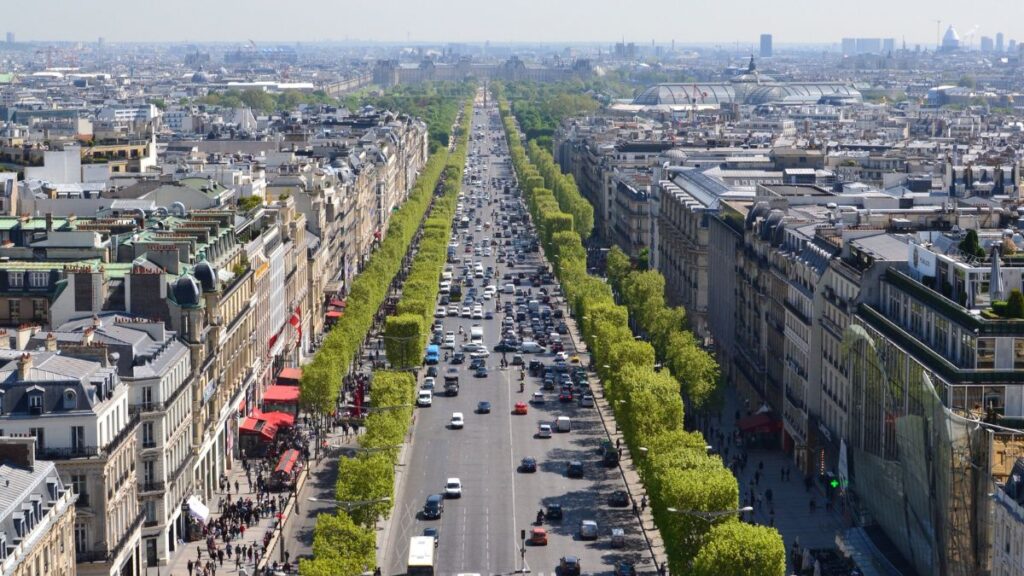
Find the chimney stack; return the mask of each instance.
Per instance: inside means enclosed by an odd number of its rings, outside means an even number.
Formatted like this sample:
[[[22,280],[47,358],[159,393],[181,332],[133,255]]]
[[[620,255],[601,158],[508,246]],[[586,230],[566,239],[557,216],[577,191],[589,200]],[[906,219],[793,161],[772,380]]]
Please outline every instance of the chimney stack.
[[[90,345],[93,343],[95,328],[91,327],[87,327],[83,332],[82,344],[86,345]]]
[[[37,444],[37,439],[34,435],[21,437],[0,436],[0,461],[6,461],[16,466],[29,470],[34,470],[35,455]]]
[[[46,351],[53,352],[57,352],[57,339],[55,335],[51,332],[49,332],[46,338],[45,343],[45,347]]]
[[[0,329],[0,350],[5,350],[10,349],[10,341],[8,331],[5,329]]]
[[[98,329],[98,328],[102,327],[102,322],[100,318],[96,315],[94,314],[92,318],[92,325],[94,329]]]
[[[17,328],[15,342],[15,348],[18,350],[25,350],[33,334],[33,326],[29,324],[22,324]]]
[[[25,381],[29,380],[29,375],[33,365],[32,355],[26,352],[22,354],[18,361],[19,378],[21,381]]]

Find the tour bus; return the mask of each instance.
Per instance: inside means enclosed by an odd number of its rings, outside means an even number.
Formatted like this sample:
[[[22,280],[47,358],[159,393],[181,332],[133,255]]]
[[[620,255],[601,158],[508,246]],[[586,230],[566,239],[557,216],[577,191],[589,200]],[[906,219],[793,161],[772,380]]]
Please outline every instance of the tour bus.
[[[440,350],[439,346],[435,344],[432,344],[427,347],[425,363],[430,364],[438,364],[440,360]]]
[[[434,538],[429,536],[417,536],[411,538],[410,542],[409,553],[406,576],[433,576],[434,572],[435,553]]]

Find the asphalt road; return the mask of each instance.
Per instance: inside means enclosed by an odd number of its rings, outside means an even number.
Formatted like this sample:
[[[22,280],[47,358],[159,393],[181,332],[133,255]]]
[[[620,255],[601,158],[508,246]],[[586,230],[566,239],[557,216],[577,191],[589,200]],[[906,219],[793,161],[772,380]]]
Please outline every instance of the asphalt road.
[[[501,308],[490,321],[448,317],[443,320],[445,332],[482,324],[485,343],[491,351],[486,378],[472,377],[468,360],[460,366],[460,393],[455,397],[442,396],[440,376],[432,407],[417,409],[405,480],[397,497],[384,567],[386,575],[405,574],[410,537],[421,535],[425,527],[437,527],[440,535],[434,574],[451,575],[462,573],[505,574],[523,570],[519,531],[532,529],[538,510],[552,503],[562,504],[566,517],[559,523],[546,522],[548,546],[526,546],[525,563],[532,574],[554,574],[561,556],[578,556],[584,574],[612,573],[617,559],[641,560],[647,553],[637,520],[630,508],[609,508],[606,500],[613,491],[626,489],[618,468],[603,467],[598,450],[601,441],[607,438],[596,410],[558,401],[556,392],[546,392],[545,404],[530,404],[528,415],[512,415],[516,401],[528,401],[533,392],[541,390],[539,379],[527,376],[525,392],[519,393],[519,368],[499,369],[501,354],[492,352],[501,332]],[[422,520],[419,513],[428,495],[443,492],[448,477],[459,477],[463,485],[463,498],[447,500],[441,520]],[[491,137],[503,134],[496,107],[490,106],[485,112],[478,103],[473,118],[473,134],[480,128],[486,133],[482,141],[471,140],[471,149],[487,154],[493,144]],[[511,178],[511,169],[504,164],[508,148],[500,141],[501,154],[490,154],[483,178],[484,188],[495,202],[482,208],[485,221],[503,193],[490,187],[490,178]],[[560,415],[572,418],[573,430],[544,440],[534,437],[540,423],[551,423]],[[497,249],[491,257],[472,257],[503,272],[535,269],[543,257],[538,255],[514,268],[496,262]],[[597,541],[581,541],[577,533],[580,520],[596,520],[601,531]],[[584,479],[569,479],[564,472],[570,459],[584,462]],[[627,540],[624,549],[610,547],[610,528],[625,528]],[[518,473],[519,461],[527,456],[538,459],[537,473]],[[465,414],[465,427],[459,431],[448,427],[453,411]],[[491,414],[476,414],[476,404],[484,399],[492,403]],[[551,364],[553,355],[523,354],[526,363],[535,358]],[[441,361],[437,369],[442,376],[450,363]],[[495,310],[495,301],[486,301],[485,309]],[[475,232],[477,238],[491,235],[491,231]],[[460,239],[459,258],[466,256]]]

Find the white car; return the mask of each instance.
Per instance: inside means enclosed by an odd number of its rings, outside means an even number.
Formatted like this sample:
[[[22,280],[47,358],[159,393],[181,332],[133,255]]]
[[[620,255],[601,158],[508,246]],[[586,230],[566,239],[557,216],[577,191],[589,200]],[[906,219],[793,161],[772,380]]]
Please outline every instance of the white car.
[[[450,427],[453,429],[462,429],[464,426],[464,418],[462,412],[453,412],[450,422]]]
[[[442,348],[450,349],[455,350],[455,337],[454,332],[448,332],[445,336]]]
[[[436,378],[428,376],[424,378],[423,384],[421,386],[421,390],[434,390],[436,383]]]
[[[472,313],[472,319],[483,319],[483,310],[482,306],[474,306]]]
[[[417,406],[422,407],[428,407],[432,405],[432,392],[429,390],[420,390],[418,394],[417,401]]]
[[[458,305],[450,305],[447,311],[449,317],[458,317],[460,313],[460,309]]]
[[[445,495],[450,498],[460,498],[462,495],[462,486],[460,478],[448,478],[445,487]]]
[[[533,393],[531,398],[531,402],[535,404],[541,404],[545,403],[545,398],[543,392],[537,391]]]
[[[461,316],[465,318],[467,318],[471,317],[472,313],[472,309],[468,306],[463,306],[461,312]]]
[[[445,308],[442,306],[438,306],[435,312],[435,318],[443,318],[447,316],[447,312]]]
[[[540,424],[537,435],[538,438],[552,438],[552,427],[548,424]]]
[[[580,522],[579,533],[580,538],[584,540],[594,540],[598,538],[599,529],[596,521],[590,520],[583,520]]]
[[[488,349],[484,345],[480,344],[474,350],[470,352],[470,358],[485,358],[489,357],[490,353]]]

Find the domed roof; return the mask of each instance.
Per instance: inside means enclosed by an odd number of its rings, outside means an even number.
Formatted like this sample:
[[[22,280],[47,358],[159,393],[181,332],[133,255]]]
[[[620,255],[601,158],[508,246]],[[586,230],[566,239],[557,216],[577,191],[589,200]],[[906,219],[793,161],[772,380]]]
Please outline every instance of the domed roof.
[[[180,306],[185,307],[195,307],[199,305],[200,299],[200,287],[195,278],[190,275],[183,275],[173,284],[172,291],[175,302]]]
[[[217,275],[216,271],[208,261],[204,260],[196,265],[193,271],[194,276],[199,282],[204,292],[216,291],[218,286],[217,281]]]

